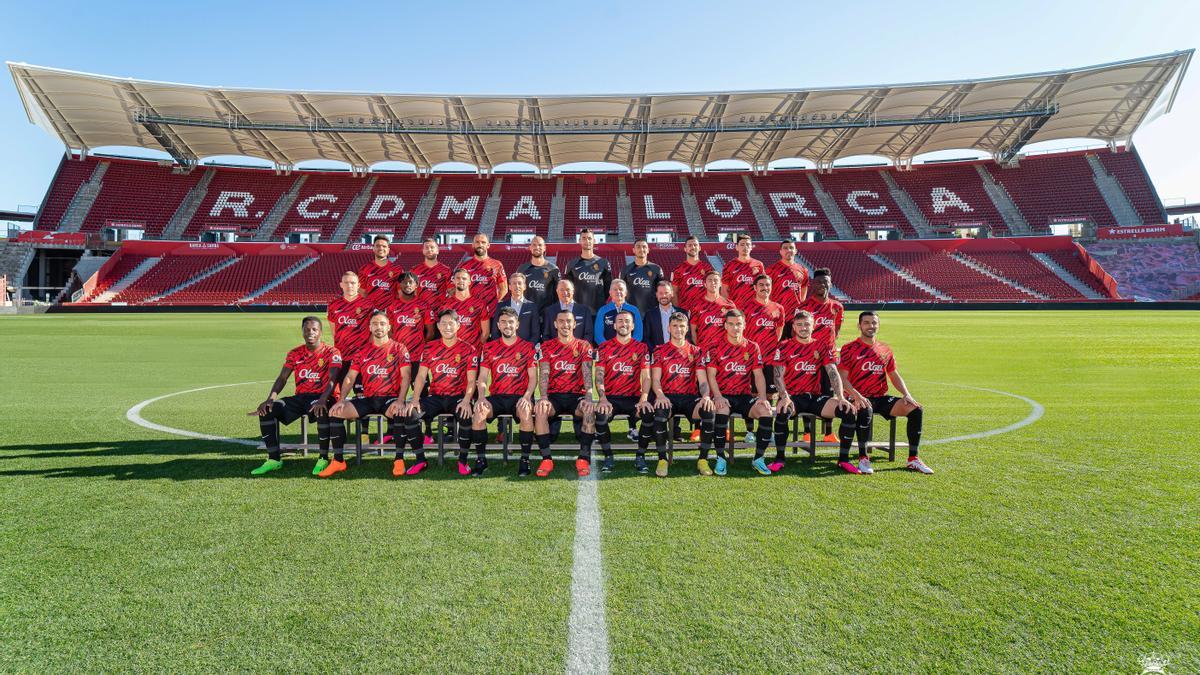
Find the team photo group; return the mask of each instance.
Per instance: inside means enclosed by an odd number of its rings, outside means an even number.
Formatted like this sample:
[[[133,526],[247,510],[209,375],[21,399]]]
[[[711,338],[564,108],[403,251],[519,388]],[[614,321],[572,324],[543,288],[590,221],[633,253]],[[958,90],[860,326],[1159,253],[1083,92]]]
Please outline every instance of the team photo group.
[[[762,476],[782,472],[795,418],[803,416],[806,443],[810,434],[839,447],[838,469],[852,475],[873,473],[868,449],[874,417],[905,418],[909,471],[933,474],[919,455],[924,410],[900,376],[892,350],[877,338],[881,317],[871,310],[859,313],[850,339],[842,344],[844,307],[832,297],[833,279],[830,269],[809,270],[797,261],[795,242],[782,241],[779,261],[767,267],[752,256],[754,245],[748,234],[736,235],[736,256],[718,273],[707,261],[696,238],[684,244],[685,261],[668,273],[650,259],[646,240],[633,243],[633,259],[620,271],[594,251],[595,235],[584,229],[579,236],[580,253],[561,269],[547,258],[545,240],[535,236],[529,245],[529,259],[510,275],[489,253],[489,237],[478,233],[471,243],[471,256],[454,270],[439,261],[439,245],[432,237],[422,244],[422,259],[406,271],[391,259],[388,238],[375,237],[371,262],[341,275],[341,294],[329,303],[325,319],[309,315],[301,321],[302,344],[289,351],[266,399],[255,409],[268,459],[251,473],[264,476],[283,467],[279,428],[305,417],[317,424],[319,453],[312,475],[327,479],[347,470],[346,445],[361,420],[380,414],[387,422],[383,442],[395,450],[392,475],[409,478],[430,469],[425,453],[441,420],[458,445],[457,472],[464,476],[483,476],[488,469],[489,422],[500,416],[502,435],[514,424],[520,448],[518,475],[550,476],[555,468],[551,448],[569,417],[579,451],[573,467],[580,478],[591,473],[593,446],[599,444],[602,473],[614,471],[612,420],[625,416],[637,445],[633,468],[640,474],[652,471],[645,457],[654,443],[656,476],[668,476],[672,441],[698,443],[697,474],[725,476],[733,459],[732,415],[745,420],[745,444],[754,446],[753,469]],[[295,380],[294,395],[281,396],[289,380]],[[690,436],[681,430],[680,419],[690,420]],[[333,345],[322,340],[328,323]],[[541,461],[530,464],[535,444]]]

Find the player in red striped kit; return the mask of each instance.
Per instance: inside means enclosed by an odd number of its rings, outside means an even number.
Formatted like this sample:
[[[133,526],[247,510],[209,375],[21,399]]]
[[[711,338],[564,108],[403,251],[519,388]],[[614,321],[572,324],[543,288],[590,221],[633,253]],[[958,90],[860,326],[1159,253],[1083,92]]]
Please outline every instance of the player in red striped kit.
[[[799,263],[795,259],[797,249],[794,241],[787,239],[780,244],[780,259],[766,269],[766,274],[772,278],[772,300],[779,303],[784,309],[785,317],[793,317],[800,304],[807,298],[809,283],[809,274],[807,268]]]
[[[701,435],[701,453],[707,455],[706,437],[709,444],[712,439],[715,405],[711,397],[706,372],[701,362],[702,352],[701,348],[687,341],[688,321],[687,316],[677,312],[669,318],[670,340],[656,348],[652,358],[651,387],[655,395],[654,407],[655,411],[654,426],[657,457],[656,476],[667,477],[666,443],[669,421],[673,415],[685,415],[709,430],[707,436]],[[706,459],[699,459],[696,467],[701,475],[713,475]]]
[[[421,304],[428,309],[428,339],[433,339],[436,335],[436,324],[439,308],[451,289],[450,278],[453,272],[448,266],[438,261],[439,249],[436,239],[426,238],[422,246],[423,260],[412,267],[409,272],[416,276],[418,283],[417,297]]]
[[[745,337],[757,344],[766,359],[773,354],[778,345],[786,321],[783,307],[770,299],[772,291],[772,280],[766,274],[759,274],[754,281],[755,296],[746,303],[746,307],[741,308],[746,318]],[[766,380],[768,394],[775,393],[774,368],[767,362],[764,366],[764,376]]]
[[[481,348],[487,342],[490,332],[490,323],[491,311],[489,307],[491,293],[486,287],[472,288],[471,281],[471,274],[468,270],[460,268],[452,275],[453,292],[442,302],[441,310],[454,310],[458,316],[460,321],[459,338]]]
[[[488,318],[492,315],[499,300],[508,294],[507,275],[502,262],[488,256],[490,242],[487,235],[480,233],[473,238],[472,247],[472,256],[460,265],[460,269],[464,269],[469,272],[471,279],[471,286],[473,290],[490,289],[489,293],[480,293],[487,299]]]
[[[618,415],[627,415],[631,428],[636,420],[641,420],[635,466],[639,473],[649,472],[644,458],[654,426],[653,407],[649,400],[650,383],[649,352],[645,343],[632,340],[634,317],[632,312],[621,310],[614,317],[614,330],[617,336],[601,344],[596,350],[595,371],[595,385],[598,399],[595,409],[595,423],[599,442],[605,456],[601,471],[608,473],[614,469],[609,422]]]
[[[761,475],[771,474],[765,463],[764,454],[769,441],[773,423],[774,409],[769,400],[762,368],[763,360],[758,345],[744,337],[745,318],[741,311],[732,308],[725,315],[725,334],[714,342],[707,344],[703,359],[716,408],[714,427],[711,440],[718,456],[714,470],[717,475],[725,475],[727,467],[725,455],[726,432],[732,412],[741,415],[749,429],[754,419],[759,422],[753,466]],[[702,449],[701,457],[706,459],[706,454]]]
[[[711,270],[705,275],[704,282],[705,294],[695,304],[689,315],[691,321],[693,342],[702,348],[715,343],[725,333],[724,324],[725,313],[736,308],[732,301],[720,295],[721,277],[719,273]]]
[[[713,269],[704,259],[699,241],[695,236],[689,236],[684,245],[685,261],[676,267],[671,273],[670,280],[676,289],[678,304],[690,314],[694,313],[696,305],[705,294],[705,277]]]
[[[287,352],[283,366],[266,399],[250,414],[259,416],[261,436],[268,455],[266,462],[251,472],[255,477],[283,467],[279,438],[279,424],[288,425],[306,414],[317,422],[320,455],[312,472],[316,476],[329,465],[330,423],[327,410],[329,400],[337,401],[337,392],[334,386],[340,376],[343,360],[337,349],[321,341],[322,327],[320,319],[314,316],[306,316],[301,323],[303,344]],[[278,400],[278,395],[294,374],[295,394]]]
[[[396,285],[398,290],[397,295],[385,309],[391,323],[391,338],[403,344],[415,360],[419,356],[427,334],[428,311],[418,298],[419,282],[413,273],[405,273],[400,276]],[[418,364],[414,362],[413,366],[414,372]]]
[[[479,371],[476,385],[478,393],[472,425],[472,440],[476,449],[477,457],[471,476],[480,477],[489,467],[486,459],[487,423],[497,415],[509,415],[516,418],[519,424],[519,440],[522,452],[519,475],[529,475],[529,457],[533,441],[533,399],[538,373],[537,353],[533,344],[517,336],[518,313],[512,307],[499,309],[497,321],[500,337],[486,344],[481,353]],[[466,455],[460,455],[460,465],[465,464]]]
[[[465,458],[469,450],[471,438],[471,422],[478,364],[478,348],[474,345],[458,338],[459,318],[453,310],[443,310],[437,318],[436,325],[441,337],[424,345],[419,358],[420,364],[414,379],[412,401],[404,408],[406,436],[416,457],[413,466],[407,469],[406,475],[417,475],[427,468],[420,422],[423,418],[427,425],[441,414],[454,414],[453,432],[459,442],[460,456]],[[467,465],[460,463],[460,475]],[[403,403],[398,401],[392,405],[399,406]]]
[[[411,375],[411,357],[407,349],[400,343],[389,338],[390,322],[385,312],[376,309],[368,323],[372,340],[357,351],[345,370],[342,385],[342,392],[348,392],[356,378],[361,378],[362,393],[354,398],[341,400],[330,409],[331,425],[331,442],[334,452],[334,460],[318,475],[324,479],[347,469],[344,459],[345,427],[339,420],[356,420],[372,414],[388,415],[389,426],[388,433],[392,435],[396,444],[396,456],[393,466],[393,476],[401,476],[404,472],[402,442],[404,435],[399,428],[399,417],[391,407],[392,402],[402,401],[409,387]]]
[[[808,311],[813,315],[814,326],[812,333],[812,339],[834,348],[842,325],[844,314],[843,304],[831,297],[832,277],[829,268],[818,268],[814,272],[810,285],[810,294],[799,308]],[[821,370],[822,393],[827,395],[831,393],[831,384]],[[805,420],[805,441],[812,432],[811,422]],[[823,439],[826,442],[837,442],[837,437],[827,432]],[[826,431],[831,431],[831,427],[826,427]]]
[[[858,326],[861,336],[841,348],[839,371],[851,400],[868,402],[872,412],[890,420],[899,417],[907,417],[906,427],[909,455],[906,468],[925,474],[933,474],[932,470],[920,459],[918,451],[923,428],[923,407],[912,396],[897,369],[895,358],[890,347],[876,338],[879,326],[879,316],[871,310],[859,314]],[[900,397],[888,395],[889,383],[899,391]],[[869,439],[870,426],[861,432]],[[867,459],[865,472],[870,473],[870,463]],[[864,467],[860,460],[860,471]]]
[[[327,308],[327,318],[333,331],[334,345],[345,360],[351,358],[356,351],[369,341],[368,321],[373,310],[371,304],[360,291],[360,280],[357,272],[347,271],[342,275],[340,283],[342,295],[330,302]]]
[[[539,343],[539,389],[541,396],[535,407],[535,435],[542,459],[536,472],[539,477],[547,477],[553,469],[550,447],[553,438],[557,437],[561,420],[559,415],[572,414],[575,433],[580,444],[580,451],[575,463],[578,475],[583,478],[590,474],[591,449],[594,438],[594,412],[588,391],[593,378],[593,349],[590,343],[575,336],[576,320],[572,311],[565,310],[558,313],[554,321],[557,336]]]
[[[358,270],[358,274],[362,291],[370,303],[373,309],[384,309],[392,301],[395,292],[393,286],[397,278],[403,273],[403,269],[389,260],[390,246],[389,240],[385,236],[379,235],[373,239],[373,259]]]
[[[792,322],[793,336],[780,342],[771,359],[775,368],[774,375],[779,395],[776,411],[774,434],[777,458],[768,467],[773,473],[781,471],[785,464],[785,447],[789,420],[796,415],[805,413],[832,420],[835,416],[841,418],[840,435],[840,449],[838,466],[848,473],[860,473],[859,468],[850,463],[849,451],[854,439],[858,435],[860,459],[867,456],[866,440],[857,430],[870,424],[871,412],[866,404],[853,404],[845,398],[837,368],[837,355],[835,349],[812,338],[813,320],[812,313],[799,309]],[[832,395],[823,394],[820,374],[823,370],[831,383]]]
[[[735,246],[737,253],[737,257],[725,264],[722,274],[722,281],[723,293],[740,310],[744,312],[755,293],[753,286],[755,279],[766,271],[760,260],[752,258],[750,254],[753,249],[753,245],[750,235],[742,233],[737,236]]]

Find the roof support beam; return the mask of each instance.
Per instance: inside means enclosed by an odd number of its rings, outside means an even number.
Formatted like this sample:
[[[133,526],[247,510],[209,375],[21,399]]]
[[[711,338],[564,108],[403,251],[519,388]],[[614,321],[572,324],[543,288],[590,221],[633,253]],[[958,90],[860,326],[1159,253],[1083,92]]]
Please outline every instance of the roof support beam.
[[[138,120],[145,129],[174,160],[189,172],[198,164],[198,157],[177,133],[173,131],[170,126],[147,120],[143,114],[137,114]],[[157,115],[157,111],[153,107],[137,89],[132,82],[123,83],[121,90],[134,104],[140,112]]]
[[[420,170],[431,172],[432,165],[410,134],[398,131],[395,135],[403,147],[406,153],[406,159]],[[403,126],[394,110],[383,96],[373,96],[372,101],[384,114],[393,126],[398,129]],[[387,149],[385,141],[384,146],[385,154],[390,154]]]
[[[494,168],[494,164],[488,156],[485,149],[475,133],[475,127],[467,111],[466,105],[461,97],[450,97],[448,100],[457,117],[461,135],[464,137],[475,166],[489,172]]]
[[[345,161],[351,165],[353,174],[365,173],[369,164],[340,133],[331,130],[324,132],[338,149]],[[319,119],[323,117],[320,113],[304,94],[294,94],[290,97],[308,115],[315,119]]]
[[[787,133],[787,129],[776,129],[765,133],[765,137],[757,147],[753,159],[750,163],[755,171],[766,167],[773,159],[780,143]],[[800,112],[808,98],[810,92],[796,92],[790,94],[777,106],[772,115],[782,114],[784,119],[794,119]],[[736,155],[741,156],[745,151],[754,146],[755,141],[765,132],[755,132],[743,143]]]
[[[231,138],[240,150],[241,144],[233,129],[245,129],[247,134],[257,145],[261,153],[275,162],[277,169],[289,172],[294,165],[285,153],[278,148],[265,134],[248,123],[249,119],[221,91],[213,91],[212,95],[217,104],[224,109],[226,113],[231,118],[227,124]],[[247,122],[243,125],[238,124],[242,122]]]

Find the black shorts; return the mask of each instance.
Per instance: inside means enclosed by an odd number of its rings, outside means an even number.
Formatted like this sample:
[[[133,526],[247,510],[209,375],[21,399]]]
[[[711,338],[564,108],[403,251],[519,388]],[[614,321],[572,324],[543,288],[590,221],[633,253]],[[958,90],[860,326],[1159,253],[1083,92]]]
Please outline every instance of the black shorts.
[[[893,419],[891,413],[896,403],[902,399],[896,396],[884,396],[880,397],[866,397],[871,406],[874,413],[879,415],[884,418],[889,420]]]
[[[689,394],[666,394],[666,398],[671,402],[672,408],[671,414],[674,416],[680,415],[690,419],[700,400],[700,396]]]
[[[561,415],[574,415],[583,397],[583,394],[561,393],[550,392],[546,397],[554,409],[554,416]]]
[[[508,395],[494,394],[487,397],[487,400],[490,405],[492,412],[488,419],[493,419],[498,416],[503,415],[508,415],[515,419],[517,415],[516,407],[521,398],[521,395]]]
[[[771,365],[763,365],[763,373],[765,381],[766,389],[768,395],[773,394],[778,392],[775,383],[775,367]]]
[[[610,418],[614,420],[617,416],[624,415],[631,420],[638,419],[639,413],[635,410],[640,397],[624,396],[614,396],[607,399],[612,406],[613,410]]]
[[[372,397],[360,397],[349,400],[357,412],[359,418],[364,418],[375,414],[384,415],[388,407],[398,399],[396,397],[382,396],[376,396]]]
[[[821,417],[822,411],[826,404],[833,397],[826,395],[821,395],[808,393],[789,396],[795,408],[796,414],[809,414]]]
[[[423,395],[420,400],[420,407],[422,411],[422,419],[426,421],[433,421],[440,415],[448,414],[458,417],[457,406],[463,397],[452,395]]]
[[[317,394],[296,394],[296,395],[284,397],[275,401],[271,409],[274,419],[281,424],[289,425],[307,414],[309,422],[316,421],[316,416],[308,413],[313,402],[321,397]]]
[[[738,414],[746,420],[750,420],[750,412],[754,405],[757,399],[755,396],[744,394],[738,395],[729,395],[725,396],[730,405],[730,415]]]

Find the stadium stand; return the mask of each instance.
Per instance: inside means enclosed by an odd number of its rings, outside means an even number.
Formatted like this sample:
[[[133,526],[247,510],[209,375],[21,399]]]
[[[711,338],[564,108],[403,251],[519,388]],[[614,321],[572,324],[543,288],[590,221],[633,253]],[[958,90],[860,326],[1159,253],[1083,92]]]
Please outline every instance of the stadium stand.
[[[832,271],[834,285],[846,295],[843,299],[870,302],[916,301],[929,303],[937,298],[870,258],[866,250],[819,250],[805,249],[803,253],[805,258],[817,268],[826,267]]]
[[[274,232],[274,239],[283,239],[292,232],[320,233],[320,241],[330,240],[343,214],[366,183],[365,179],[344,173],[310,173],[299,191],[292,207],[288,209]]]
[[[762,197],[781,235],[788,234],[794,231],[819,230],[824,238],[837,239],[837,234],[823,212],[808,177],[809,171],[782,171],[762,176],[751,177],[755,188]]]
[[[735,174],[709,174],[703,177],[690,179],[691,189],[695,195],[707,236],[712,239],[716,239],[719,232],[748,232],[755,238],[761,238],[761,231],[754,215],[741,173]]]
[[[920,165],[909,171],[889,170],[891,177],[914,201],[930,225],[941,232],[957,226],[985,225],[993,234],[1004,235],[1008,233],[1007,225],[983,187],[982,180],[974,167],[974,163]]]
[[[74,159],[64,157],[61,161],[44,199],[34,224],[41,229],[58,229],[61,220],[72,200],[81,186],[88,181],[100,162],[99,158],[93,157]]]
[[[197,282],[160,299],[158,304],[191,305],[225,305],[234,303],[265,285],[305,259],[304,255],[250,255],[238,258],[235,263]]]
[[[1085,297],[1025,250],[998,251],[981,251],[964,256],[989,269],[995,274],[1015,281],[1025,287],[1051,298],[1060,299],[1081,299]]]
[[[1116,280],[1121,296],[1134,299],[1156,301],[1186,299],[1187,291],[1200,282],[1200,252],[1194,239],[1189,240],[1097,242],[1087,245],[1085,250]]]
[[[915,278],[956,300],[967,301],[1024,301],[1037,300],[1037,297],[1006,284],[970,267],[947,252],[913,251],[886,252],[886,257],[902,267]]]
[[[1046,251],[1045,255],[1060,266],[1069,274],[1082,282],[1102,297],[1109,297],[1108,291],[1095,274],[1090,271],[1088,264],[1081,256],[1082,250],[1078,245],[1072,243],[1072,247],[1068,248]]]
[[[392,232],[400,236],[404,236],[411,221],[415,218],[422,199],[430,188],[431,180],[414,175],[381,173],[374,174],[376,181],[362,212],[348,235],[348,241],[357,242],[363,235],[373,232]]]
[[[505,175],[501,178],[500,203],[494,233],[492,239],[496,241],[507,241],[510,234],[520,233],[533,234],[547,237],[552,200],[556,187],[556,180],[534,177]]]
[[[150,256],[131,254],[118,254],[108,270],[100,270],[105,273],[93,289],[83,297],[83,302],[90,302],[107,291],[116,283],[125,277]]]
[[[372,259],[369,249],[364,248],[360,250],[349,250],[323,253],[317,261],[253,300],[254,304],[273,305],[324,304],[340,293],[339,284],[342,274],[348,270],[357,270]]]
[[[181,203],[204,173],[199,171],[186,175],[173,173],[171,167],[138,161],[112,160],[102,178],[102,187],[85,219],[80,232],[98,232],[111,223],[142,224],[145,237],[159,237]],[[154,199],[146,199],[147,195],[152,195]]]
[[[1115,219],[1097,188],[1092,171],[1083,152],[1028,157],[1021,159],[1019,167],[1007,168],[988,162],[985,166],[995,179],[1004,187],[1035,233],[1048,233],[1056,219],[1068,221],[1086,219],[1097,225],[1114,225]]]
[[[670,232],[677,241],[687,237],[688,227],[682,199],[682,187],[679,175],[667,175],[648,175],[626,178],[626,185],[630,200],[635,237],[644,237],[649,232]]]
[[[143,303],[180,285],[221,264],[225,264],[230,260],[227,254],[167,254],[134,284],[117,295],[112,301],[133,304]]]
[[[563,177],[564,209],[564,237],[569,240],[573,240],[576,233],[582,229],[593,229],[616,233],[618,227],[617,212],[617,201],[619,194],[619,182],[617,176],[595,175],[585,175],[579,176],[569,175]],[[637,232],[637,225],[635,220],[635,232]]]
[[[916,236],[916,232],[890,194],[887,184],[879,173],[879,168],[864,168],[844,169],[820,175],[818,179],[823,187],[834,199],[858,237],[865,237],[867,230],[883,228],[901,231],[906,236]]]
[[[208,190],[197,211],[183,232],[183,239],[195,239],[206,230],[235,227],[240,231],[252,234],[260,226],[284,193],[288,192],[298,179],[298,175],[280,175],[270,171],[258,169],[220,168],[209,185]]]
[[[480,224],[485,206],[493,187],[493,181],[472,176],[441,176],[434,206],[422,236],[429,236],[438,232],[455,232],[473,234]]]
[[[1144,223],[1153,224],[1168,222],[1162,203],[1152,185],[1137,153],[1128,151],[1123,148],[1115,152],[1097,152],[1099,160],[1107,172],[1117,179],[1132,205]]]

